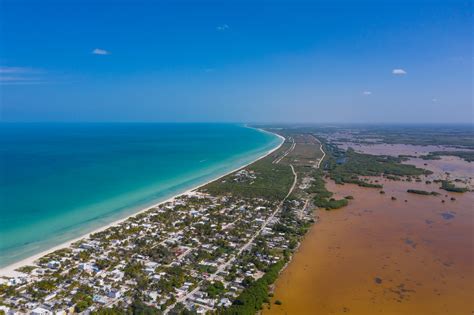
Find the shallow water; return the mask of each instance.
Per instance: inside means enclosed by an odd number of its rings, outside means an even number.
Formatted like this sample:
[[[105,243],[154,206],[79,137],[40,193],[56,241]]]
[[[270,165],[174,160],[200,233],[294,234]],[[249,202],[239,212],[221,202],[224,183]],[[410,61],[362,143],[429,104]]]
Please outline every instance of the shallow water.
[[[474,188],[474,162],[468,162],[458,157],[454,156],[441,156],[439,160],[431,160],[428,162],[425,160],[418,158],[411,158],[404,163],[414,165],[417,167],[427,169],[433,172],[433,175],[427,177],[431,179],[437,178],[456,179],[456,178],[461,179],[468,184],[467,187]]]
[[[237,125],[223,124],[1,124],[0,132],[0,266],[6,265],[74,238],[128,215],[144,207],[165,199],[205,182],[253,160],[279,144],[281,140],[273,135]]]
[[[284,303],[280,306],[272,304],[270,311],[265,309],[264,314],[456,314],[471,314],[474,308],[474,237],[474,196],[472,192],[463,194],[449,193],[438,189],[438,184],[395,182],[382,180],[386,194],[381,195],[378,190],[350,185],[340,186],[330,182],[327,187],[339,197],[350,195],[355,197],[347,208],[331,211],[317,211],[320,220],[311,229],[293,260],[277,281],[274,300],[278,299]],[[424,196],[406,193],[409,188],[440,192],[442,196]],[[392,196],[397,197],[395,201],[390,200]],[[451,201],[451,196],[457,200]]]
[[[346,149],[350,147],[354,149],[355,151],[368,154],[377,155],[392,155],[390,156],[408,155],[417,156],[426,155],[431,152],[438,151],[471,151],[473,150],[437,145],[425,145],[395,144],[367,144],[353,143],[347,142],[349,143],[342,143],[338,145],[341,149]]]

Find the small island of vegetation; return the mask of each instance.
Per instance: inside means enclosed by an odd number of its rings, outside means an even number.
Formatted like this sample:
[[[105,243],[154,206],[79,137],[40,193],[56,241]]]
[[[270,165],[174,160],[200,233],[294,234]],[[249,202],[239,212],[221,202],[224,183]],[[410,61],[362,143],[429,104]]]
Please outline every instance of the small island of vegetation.
[[[440,189],[442,189],[451,192],[463,193],[469,191],[469,189],[465,187],[458,187],[449,181],[445,180],[443,180],[442,182],[441,180],[441,185]]]
[[[433,191],[430,192],[422,190],[412,189],[408,189],[407,192],[410,193],[422,195],[431,195],[436,196],[441,195],[437,192]]]

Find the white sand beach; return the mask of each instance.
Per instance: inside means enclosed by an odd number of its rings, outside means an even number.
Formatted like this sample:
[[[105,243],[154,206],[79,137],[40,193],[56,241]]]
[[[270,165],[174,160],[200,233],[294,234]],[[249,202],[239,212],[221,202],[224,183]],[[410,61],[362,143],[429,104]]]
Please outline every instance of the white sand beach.
[[[136,212],[123,218],[110,223],[83,235],[65,242],[36,254],[4,267],[0,269],[0,277],[8,277],[6,278],[21,276],[21,272],[15,270],[21,267],[34,264],[36,260],[48,254],[61,249],[66,248],[78,241],[86,238],[95,233],[106,230],[110,227],[121,224],[130,218],[163,204],[172,201],[177,197],[192,193],[194,191],[214,181],[218,180],[255,162],[269,155],[281,147],[285,140],[283,136],[263,130],[264,129],[255,128],[262,132],[269,133],[274,135],[281,139],[280,144],[254,160],[244,165],[230,171],[213,179],[199,185],[165,200],[139,210]]]

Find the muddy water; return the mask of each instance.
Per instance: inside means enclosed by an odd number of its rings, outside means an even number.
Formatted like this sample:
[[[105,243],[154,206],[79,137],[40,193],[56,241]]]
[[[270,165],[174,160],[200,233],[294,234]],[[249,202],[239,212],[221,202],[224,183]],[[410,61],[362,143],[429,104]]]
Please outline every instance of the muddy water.
[[[429,179],[439,178],[446,179],[452,179],[457,178],[467,182],[470,188],[474,186],[474,163],[470,163],[456,156],[441,156],[439,160],[424,160],[420,158],[410,158],[404,163],[414,165],[418,167],[428,169],[435,173]],[[351,147],[358,152],[375,155],[386,155],[395,156],[404,155],[417,156],[426,155],[434,151],[473,151],[468,149],[463,149],[438,145],[438,146],[429,145],[425,146],[418,145],[396,144],[362,144],[346,142],[338,145],[341,148],[346,149]]]
[[[474,306],[474,222],[474,193],[456,194],[438,190],[436,184],[397,182],[382,180],[386,194],[381,195],[377,189],[363,188],[353,185],[342,186],[328,183],[328,188],[339,197],[350,195],[355,197],[347,208],[330,211],[318,211],[320,221],[312,227],[292,261],[277,281],[273,301],[280,299],[282,306],[271,304],[271,310],[265,309],[263,314],[465,314],[473,314]],[[409,188],[440,192],[443,196],[424,196],[405,193]],[[397,200],[390,200],[393,195]],[[451,196],[457,200],[451,201]]]
[[[431,152],[436,151],[471,151],[473,150],[437,145],[428,145],[424,146],[420,145],[400,144],[362,144],[358,143],[346,142],[338,145],[341,149],[346,149],[350,147],[354,149],[355,151],[368,154],[379,155],[389,155],[393,156],[406,155],[411,155],[415,156],[426,155]]]
[[[474,163],[466,161],[458,157],[454,156],[441,156],[439,160],[432,160],[428,161],[418,158],[411,158],[404,163],[414,165],[420,168],[424,168],[432,171],[434,173],[430,176],[427,177],[430,179],[438,178],[447,179],[460,179],[467,183],[470,188],[474,188]]]

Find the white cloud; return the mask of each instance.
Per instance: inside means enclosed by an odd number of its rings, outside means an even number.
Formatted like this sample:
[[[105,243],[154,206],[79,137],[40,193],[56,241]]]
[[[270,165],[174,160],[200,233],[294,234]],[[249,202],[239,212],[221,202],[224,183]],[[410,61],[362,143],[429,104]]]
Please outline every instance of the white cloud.
[[[25,73],[32,72],[32,69],[23,67],[15,67],[1,66],[0,69],[0,73],[16,74],[17,73]]]
[[[408,73],[403,69],[399,69],[401,68],[397,69],[393,69],[392,71],[392,74],[397,75],[404,75]]]
[[[229,25],[228,24],[225,24],[217,26],[216,30],[217,29],[219,31],[225,31],[229,29]]]
[[[16,85],[23,84],[21,85],[34,84],[41,84],[46,82],[43,79],[39,78],[24,77],[14,76],[0,76],[0,85]]]
[[[111,53],[108,51],[103,49],[95,48],[92,52],[92,54],[99,55],[108,55]]]
[[[363,95],[368,95],[366,96],[371,95],[372,95],[372,92],[370,91],[365,91],[364,90]]]
[[[24,84],[39,83],[44,81],[37,75],[44,72],[36,69],[24,67],[20,67],[0,66],[0,84]]]
[[[11,76],[0,76],[0,81],[3,82],[15,82],[19,81],[23,82],[28,81],[37,81],[40,79],[36,78],[25,77]]]

